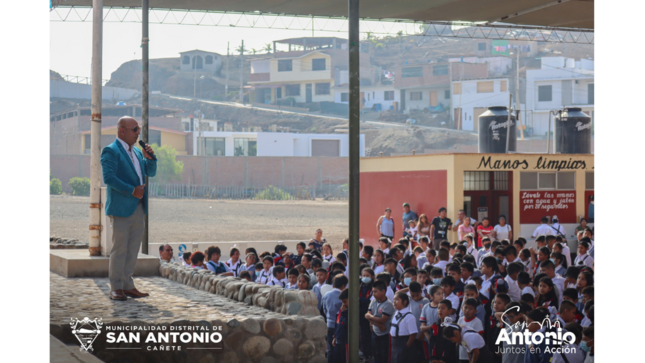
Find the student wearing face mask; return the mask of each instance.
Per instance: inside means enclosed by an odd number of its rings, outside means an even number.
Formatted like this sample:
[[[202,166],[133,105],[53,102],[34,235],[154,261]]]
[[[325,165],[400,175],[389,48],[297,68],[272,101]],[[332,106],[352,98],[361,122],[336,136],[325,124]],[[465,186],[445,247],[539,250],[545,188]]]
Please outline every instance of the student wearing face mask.
[[[371,343],[372,336],[370,328],[370,322],[365,317],[369,310],[369,308],[373,294],[372,290],[375,277],[374,270],[368,267],[362,269],[361,276],[361,280],[359,294],[359,318],[360,338],[361,350],[365,359],[367,359],[372,356],[372,341]]]
[[[441,286],[441,281],[443,277],[443,271],[439,268],[436,267],[432,269],[431,272],[432,283],[435,285]]]
[[[583,336],[582,340],[580,344],[580,349],[586,353],[586,357],[584,363],[594,363],[594,329],[592,325],[592,327],[588,327],[584,329],[582,334]]]
[[[405,290],[406,293],[408,288],[411,282],[416,280],[416,270],[413,268],[408,268],[404,273],[404,277],[400,283],[396,286],[397,291]]]
[[[482,237],[483,248],[479,250],[478,257],[477,265],[480,266],[483,259],[483,258],[492,254],[491,247],[492,243],[489,237],[484,237],[483,239]]]

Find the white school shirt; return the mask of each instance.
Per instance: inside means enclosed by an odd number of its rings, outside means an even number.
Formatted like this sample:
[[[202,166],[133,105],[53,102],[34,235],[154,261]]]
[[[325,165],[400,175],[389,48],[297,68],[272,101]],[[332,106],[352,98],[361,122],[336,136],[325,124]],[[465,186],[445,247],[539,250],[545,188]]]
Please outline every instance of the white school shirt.
[[[270,281],[273,276],[272,272],[273,268],[273,265],[268,271],[262,270],[258,274],[258,276],[256,280],[256,283],[265,284],[269,281]]]
[[[323,259],[329,262],[330,266],[331,266],[332,263],[335,262],[335,257],[334,259],[333,255],[325,255],[327,256],[323,256]]]
[[[565,243],[563,243],[563,247],[562,252],[563,253],[565,257],[567,262],[567,266],[571,266],[571,255],[570,250],[567,244]]]
[[[445,276],[445,267],[447,266],[448,262],[449,261],[445,261],[441,260],[432,267],[440,268],[442,272],[442,276]]]
[[[552,280],[552,281],[559,291],[558,298],[558,306],[560,306],[563,300],[563,292],[565,288],[565,285],[566,279],[556,274]]]
[[[223,263],[219,261],[218,261],[217,265],[221,263],[225,270],[225,272],[231,272],[230,268],[225,264],[227,263]],[[206,262],[206,266],[209,271],[214,272],[215,272],[215,270],[212,266],[211,264],[207,263]],[[213,264],[215,264],[214,261]],[[213,261],[208,261],[211,262]]]
[[[555,230],[552,227],[547,224],[542,224],[536,228],[532,235],[533,238],[537,237],[541,235],[554,235]]]
[[[396,311],[392,319],[392,324],[398,324],[399,329],[398,336],[408,336],[414,334],[418,334],[418,330],[414,314],[411,313],[410,309],[406,307],[402,310]],[[396,328],[393,326],[391,326],[390,331],[390,335],[393,337],[397,336],[396,333]],[[410,314],[401,319],[406,313],[410,313]],[[401,320],[399,323],[399,318]]]
[[[381,265],[376,267],[374,267],[374,270],[375,276],[384,271],[384,264]]]
[[[267,284],[267,286],[277,286],[286,287],[286,285],[282,280],[278,280],[276,277],[272,277],[272,278]]]
[[[483,334],[484,330],[483,324],[480,319],[475,316],[472,320],[466,321],[464,315],[458,319],[458,325],[462,327],[468,327],[470,328],[479,334]],[[459,360],[469,360],[468,354],[465,347],[460,344],[459,347]]]
[[[531,294],[534,298],[535,297],[535,293],[531,286],[527,286],[522,289],[521,295],[527,294]]]
[[[582,255],[579,255],[576,257],[574,262],[576,266],[583,265],[585,265],[591,268],[593,268],[593,258],[587,253],[586,253]]]
[[[140,181],[140,185],[143,185],[144,183],[140,164],[138,159],[129,145],[124,141],[117,137],[117,139],[121,144],[129,156],[134,167],[137,175],[138,176]],[[134,148],[134,145],[131,147]]]
[[[287,283],[286,287],[284,288],[289,289],[297,289],[297,282],[293,285],[290,284],[292,283]]]
[[[510,225],[508,223],[504,226],[500,226],[499,224],[495,226],[493,230],[496,232],[496,239],[500,241],[504,239],[508,239],[509,235],[509,232],[512,230]]]
[[[481,275],[482,281],[480,293],[484,295],[486,298],[490,300],[491,298],[489,295],[489,291],[491,283],[491,279],[496,275],[494,274],[487,279],[485,275]]]
[[[471,254],[474,258],[477,263],[479,256],[479,252],[475,247],[471,246],[467,248],[467,254]]]
[[[387,256],[387,253],[388,255],[390,249],[388,248],[385,249],[381,251]]]
[[[459,302],[459,297],[454,294],[452,291],[450,295],[443,297],[446,299],[450,301],[451,301],[452,307],[455,311],[458,311],[460,309]],[[450,315],[453,319],[453,321],[455,321],[457,316],[456,315],[455,313],[454,313]]]
[[[509,287],[508,292],[509,297],[510,297],[512,302],[520,301],[521,299],[521,292],[518,285],[517,286],[517,282],[507,275],[504,279],[507,283]]]
[[[467,353],[471,353],[473,349],[480,349],[484,347],[486,343],[482,336],[476,331],[468,326],[461,327],[462,340],[460,344],[465,349]],[[474,333],[464,334],[468,330]]]
[[[234,264],[232,263],[232,259],[230,259],[225,263],[228,268],[229,268],[230,272],[233,272],[234,277],[238,277],[239,271],[240,273],[242,262],[241,264],[241,259],[237,259],[239,260]]]
[[[558,223],[553,223],[552,226],[553,231],[556,236],[560,234],[561,234],[566,237],[566,231],[564,227]]]

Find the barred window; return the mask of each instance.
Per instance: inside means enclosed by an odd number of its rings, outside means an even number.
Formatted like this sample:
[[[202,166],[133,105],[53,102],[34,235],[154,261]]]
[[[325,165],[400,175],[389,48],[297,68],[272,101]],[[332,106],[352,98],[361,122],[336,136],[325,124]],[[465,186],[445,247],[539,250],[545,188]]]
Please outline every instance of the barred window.
[[[476,171],[464,171],[464,183],[463,187],[464,191],[485,191],[490,189],[490,173],[487,171],[480,172]]]

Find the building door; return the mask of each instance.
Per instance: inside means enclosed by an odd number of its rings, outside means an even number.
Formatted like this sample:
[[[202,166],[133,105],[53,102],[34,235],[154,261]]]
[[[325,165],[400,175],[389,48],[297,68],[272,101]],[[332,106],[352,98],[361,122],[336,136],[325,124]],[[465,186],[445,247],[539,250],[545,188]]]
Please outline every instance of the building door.
[[[276,99],[281,99],[282,97],[282,88],[280,87],[276,89]]]
[[[512,225],[512,216],[513,212],[512,205],[512,171],[464,171],[464,209],[468,215],[478,220],[478,224],[482,222],[482,216],[488,217],[491,226],[495,226],[498,222],[500,215],[504,215],[508,224]]]
[[[400,104],[401,102],[400,109],[398,109],[402,112],[403,111],[406,109],[405,92],[406,91],[402,89],[401,91],[400,89]]]
[[[312,101],[312,84],[306,84],[306,103],[311,103]]]
[[[455,108],[454,111],[454,116],[455,128],[458,130],[462,130],[463,125],[462,124],[462,109],[460,108]]]
[[[365,104],[364,99],[365,101],[365,96],[364,92],[360,92],[359,99],[360,105],[360,109],[364,109],[365,108]]]
[[[429,98],[430,106],[436,107],[438,104],[437,91],[430,91],[429,94]]]
[[[472,119],[473,125],[473,129],[474,131],[478,131],[478,122],[479,116],[489,109],[486,107],[475,107],[473,111]]]

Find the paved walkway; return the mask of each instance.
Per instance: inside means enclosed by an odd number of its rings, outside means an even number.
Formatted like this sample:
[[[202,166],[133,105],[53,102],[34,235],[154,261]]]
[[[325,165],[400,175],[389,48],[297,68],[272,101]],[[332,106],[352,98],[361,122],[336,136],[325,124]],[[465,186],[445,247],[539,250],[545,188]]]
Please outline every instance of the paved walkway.
[[[101,363],[102,361],[93,355],[88,353],[84,353],[80,352],[78,347],[68,346],[61,342],[61,341],[50,335],[50,363]]]
[[[139,291],[151,293],[150,297],[139,299],[129,299],[125,301],[109,300],[109,286],[107,278],[73,278],[67,279],[54,273],[50,273],[50,324],[69,324],[70,319],[102,318],[104,322],[142,320],[149,324],[168,322],[181,319],[211,321],[217,319],[224,321],[231,318],[242,320],[249,317],[276,318],[285,316],[254,306],[248,306],[224,297],[189,287],[161,277],[134,278]]]

